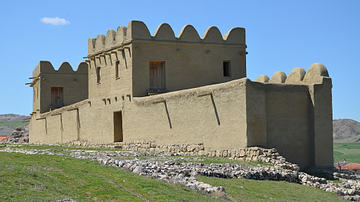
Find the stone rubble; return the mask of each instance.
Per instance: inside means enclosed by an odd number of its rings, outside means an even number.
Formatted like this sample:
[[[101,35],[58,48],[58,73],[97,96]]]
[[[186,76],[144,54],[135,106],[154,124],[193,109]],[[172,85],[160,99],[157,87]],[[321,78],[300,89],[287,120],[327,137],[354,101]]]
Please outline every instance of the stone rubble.
[[[9,152],[16,152],[28,154],[41,154],[65,156],[70,156],[81,159],[87,159],[95,161],[108,166],[120,167],[143,176],[147,176],[173,183],[180,183],[192,189],[203,191],[210,193],[215,193],[226,194],[224,187],[214,187],[208,184],[198,181],[196,177],[197,175],[222,178],[239,178],[259,180],[264,180],[285,181],[310,186],[321,189],[328,192],[333,192],[347,200],[360,201],[360,181],[352,179],[339,178],[343,183],[335,183],[324,178],[315,177],[304,172],[299,172],[298,170],[284,169],[278,166],[263,166],[261,165],[253,166],[245,164],[212,164],[208,165],[201,163],[191,163],[185,161],[201,161],[202,157],[186,158],[181,156],[181,154],[163,153],[156,153],[128,151],[106,151],[84,150],[74,150],[66,149],[55,151],[51,149],[44,150],[30,149],[28,150],[6,147],[0,150],[0,151]],[[142,156],[148,156],[148,159],[143,160],[136,158]],[[168,157],[175,156],[180,156],[175,160]]]
[[[14,131],[12,133],[9,138],[5,139],[2,141],[0,141],[0,142],[9,143],[28,143],[29,141],[29,127],[27,126],[18,126],[20,127],[16,127]]]
[[[86,141],[73,141],[66,144],[70,144],[68,145],[83,146],[97,148],[114,148],[124,150],[128,150],[133,151],[157,153],[164,152],[172,153],[189,156],[194,155],[204,155],[212,157],[228,158],[230,159],[251,162],[257,162],[259,161],[264,163],[273,164],[273,165],[283,169],[289,169],[299,171],[300,167],[296,164],[291,163],[286,161],[286,159],[279,154],[275,148],[270,149],[266,149],[258,147],[252,147],[237,149],[232,149],[212,150],[206,151],[203,143],[172,144],[170,145],[157,145],[155,140],[137,140],[139,141],[123,142],[119,142],[104,144],[94,143],[90,143]]]

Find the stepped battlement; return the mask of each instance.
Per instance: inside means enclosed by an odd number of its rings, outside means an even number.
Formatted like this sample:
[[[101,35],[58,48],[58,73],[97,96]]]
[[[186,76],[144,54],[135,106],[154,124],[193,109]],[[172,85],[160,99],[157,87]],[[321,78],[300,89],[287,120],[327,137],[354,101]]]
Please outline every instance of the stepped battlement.
[[[75,71],[73,69],[71,65],[67,62],[63,62],[58,69],[59,70],[55,70],[51,62],[47,61],[40,61],[38,65],[36,67],[33,72],[33,77],[37,77],[41,74],[47,73],[50,74],[87,74],[87,67],[88,67],[87,63],[83,62],[80,63]]]
[[[171,26],[166,23],[160,24],[154,34],[155,35],[151,35],[146,25],[143,22],[134,20],[129,22],[128,27],[123,26],[119,26],[116,31],[109,29],[106,35],[100,34],[95,38],[89,38],[88,43],[88,56],[94,55],[120,47],[128,44],[134,41],[148,41],[153,43],[155,42],[162,43],[160,42],[191,44],[204,44],[202,45],[210,44],[232,46],[230,45],[246,47],[245,42],[245,29],[241,27],[232,28],[228,33],[223,36],[217,27],[212,26],[207,29],[201,38],[195,28],[191,25],[185,25],[182,29],[177,37],[175,35]]]

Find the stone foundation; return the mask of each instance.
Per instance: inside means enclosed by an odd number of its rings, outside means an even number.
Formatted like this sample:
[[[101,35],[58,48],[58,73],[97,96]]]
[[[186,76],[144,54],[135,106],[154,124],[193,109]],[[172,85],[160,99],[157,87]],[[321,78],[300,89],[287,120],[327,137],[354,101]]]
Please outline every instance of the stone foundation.
[[[123,150],[127,150],[143,152],[153,152],[158,153],[163,152],[174,153],[174,154],[178,153],[182,155],[203,155],[213,157],[227,158],[237,160],[251,162],[258,162],[258,161],[274,165],[284,169],[289,169],[297,171],[301,170],[298,165],[287,162],[285,158],[280,155],[275,148],[269,149],[262,148],[258,147],[253,147],[234,149],[208,150],[205,148],[203,143],[172,144],[170,145],[157,145],[155,140],[137,140],[139,141],[123,142],[118,142],[107,144],[101,144],[89,143],[85,141],[74,141],[66,144],[80,146],[84,146],[100,148],[113,148]]]

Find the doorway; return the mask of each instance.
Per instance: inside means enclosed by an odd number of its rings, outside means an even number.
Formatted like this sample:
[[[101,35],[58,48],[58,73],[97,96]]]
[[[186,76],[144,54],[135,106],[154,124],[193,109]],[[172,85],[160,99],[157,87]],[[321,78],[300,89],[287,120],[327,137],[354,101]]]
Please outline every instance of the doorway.
[[[122,124],[123,126],[122,115],[122,111],[117,111],[119,112],[114,112],[114,142],[122,142],[123,140],[123,129]]]

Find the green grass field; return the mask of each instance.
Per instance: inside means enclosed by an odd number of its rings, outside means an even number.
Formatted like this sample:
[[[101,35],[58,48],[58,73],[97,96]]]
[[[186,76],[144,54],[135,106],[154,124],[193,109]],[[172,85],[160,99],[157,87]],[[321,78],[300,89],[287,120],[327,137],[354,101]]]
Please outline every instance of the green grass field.
[[[349,163],[360,163],[360,143],[334,143],[334,161],[335,163],[339,162],[343,162],[343,159],[346,159],[346,162]]]
[[[0,126],[11,126],[15,128],[19,126],[24,126],[28,125],[28,122],[22,123],[22,121],[8,121],[5,119],[1,119],[0,122]]]
[[[79,201],[185,201],[296,201],[345,201],[331,193],[325,192],[319,189],[292,183],[273,181],[260,181],[241,179],[224,179],[204,177],[198,176],[199,180],[215,186],[222,186],[227,190],[227,195],[219,197],[202,192],[192,190],[180,184],[171,184],[125,171],[116,167],[108,167],[92,161],[60,156],[36,155],[28,155],[17,153],[10,153],[0,152],[0,201],[45,201],[70,198]],[[62,147],[52,148],[58,150],[65,149]],[[219,159],[214,158],[213,162],[219,162]],[[212,162],[211,157],[205,161]]]

